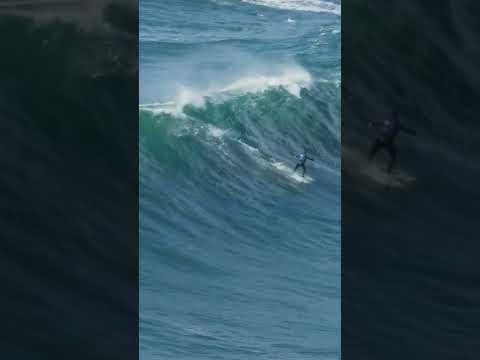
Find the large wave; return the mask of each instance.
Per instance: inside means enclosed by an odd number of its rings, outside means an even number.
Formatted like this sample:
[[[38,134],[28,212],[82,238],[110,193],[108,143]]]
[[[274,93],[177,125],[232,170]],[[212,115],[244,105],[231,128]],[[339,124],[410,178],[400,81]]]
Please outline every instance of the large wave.
[[[236,95],[248,93],[258,93],[276,87],[281,87],[296,97],[300,97],[300,92],[302,88],[308,88],[312,82],[312,77],[308,72],[299,67],[291,66],[269,74],[254,72],[250,72],[226,84],[220,85],[213,85],[206,88],[197,88],[180,85],[176,85],[176,93],[173,100],[164,102],[159,102],[139,105],[142,110],[149,110],[155,113],[175,113],[179,115],[183,112],[184,106],[188,105],[203,106],[208,99],[223,99]]]
[[[262,76],[241,78],[225,86],[197,92],[191,89],[183,89],[175,101],[142,105],[140,112],[140,128],[141,168],[141,174],[151,174],[151,171],[142,172],[143,165],[161,173],[192,184],[211,185],[230,193],[238,194],[240,199],[246,193],[255,192],[260,183],[284,186],[313,181],[311,177],[304,179],[292,172],[291,167],[294,154],[306,148],[319,159],[314,166],[319,171],[337,172],[339,167],[339,103],[334,101],[338,97],[339,87],[334,83],[314,83],[306,70],[290,69],[276,76]]]
[[[142,358],[176,358],[193,354],[209,357],[249,359],[263,356],[331,358],[339,357],[340,267],[339,223],[340,213],[340,100],[338,36],[329,33],[338,27],[338,17],[311,12],[299,13],[295,27],[285,22],[292,14],[284,10],[263,8],[237,0],[212,0],[199,6],[195,1],[152,2],[143,27],[148,40],[141,43],[141,75],[139,124],[140,278],[140,338]],[[305,179],[293,171],[296,154],[305,148],[316,161],[308,163]],[[292,331],[300,338],[313,340],[300,344],[291,337]],[[159,21],[158,4],[166,10]]]
[[[250,304],[255,304],[256,311],[269,313],[272,306],[279,306],[284,317],[297,316],[296,308],[305,309],[312,302],[321,303],[320,335],[327,345],[303,345],[307,349],[327,359],[337,352],[339,335],[339,225],[340,117],[339,86],[334,82],[309,82],[307,87],[300,86],[308,77],[298,76],[291,82],[265,75],[252,88],[250,77],[240,78],[224,86],[213,87],[224,91],[203,90],[197,93],[190,89],[194,102],[184,102],[181,109],[173,99],[169,104],[152,104],[141,107],[140,114],[140,150],[139,159],[142,292],[141,335],[145,354],[160,345],[168,344],[166,352],[179,351],[172,330],[187,334],[186,352],[197,342],[197,334],[214,339],[231,351],[235,351],[237,339],[247,339],[251,321],[236,325],[234,320],[240,315],[249,318],[252,314]],[[191,302],[204,303],[209,308],[201,311],[202,315],[223,307],[227,310],[215,323],[197,318],[196,314],[187,317],[169,313],[174,305],[159,307],[158,300],[168,304]],[[316,161],[308,164],[306,178],[293,173],[294,156],[306,146]],[[274,353],[269,344],[284,335],[267,333],[267,340],[254,340],[251,345]],[[299,332],[318,334],[318,328],[311,329],[309,324],[294,323],[293,327]],[[226,302],[212,308],[211,292]],[[262,319],[261,328],[275,327],[275,321]],[[240,332],[234,339],[218,335],[229,331]],[[313,272],[321,272],[321,278],[308,276]],[[221,281],[226,275],[236,283]],[[296,83],[301,89],[297,92],[292,90]],[[300,351],[293,348],[283,351],[290,352]],[[246,295],[248,303],[240,301]],[[281,259],[283,265],[273,264]]]

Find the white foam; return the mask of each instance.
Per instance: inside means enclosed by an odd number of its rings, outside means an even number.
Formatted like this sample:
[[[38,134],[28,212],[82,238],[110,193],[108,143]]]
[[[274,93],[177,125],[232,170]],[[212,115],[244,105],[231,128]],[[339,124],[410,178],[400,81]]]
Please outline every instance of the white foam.
[[[291,23],[295,23],[296,21],[293,19],[289,18],[288,17],[287,22]]]
[[[254,74],[247,76],[233,82],[220,90],[220,92],[240,92],[244,93],[251,92],[261,92],[273,87],[284,87],[288,92],[297,97],[300,97],[300,92],[302,88],[308,88],[312,82],[312,77],[307,71],[299,67],[293,67],[284,70],[280,73],[268,75]]]
[[[140,107],[141,110],[145,110],[155,113],[153,114],[162,113],[175,113],[177,110],[177,103],[173,101],[170,101],[166,102],[158,102],[145,104],[141,104]]]
[[[176,101],[177,105],[182,110],[185,105],[189,104],[193,105],[197,107],[203,107],[205,103],[205,96],[209,96],[209,92],[203,94],[197,90],[182,86],[178,86],[177,90]]]
[[[337,4],[331,2],[319,0],[242,0],[243,2],[273,8],[279,9],[300,11],[315,12],[320,12],[329,13],[340,16],[341,14],[341,6]]]
[[[209,124],[207,128],[207,131],[209,135],[215,138],[221,138],[226,134],[228,133],[228,130],[222,129]]]
[[[156,114],[159,113],[163,113],[172,114],[178,116],[182,116],[184,105],[191,104],[198,107],[202,107],[204,105],[205,101],[204,95],[192,89],[182,86],[178,86],[176,96],[174,101],[161,102],[157,102],[145,104],[140,104],[140,109],[148,110]]]
[[[209,0],[212,2],[220,6],[233,6],[232,2],[224,0]]]
[[[245,148],[250,154],[254,154],[257,155],[261,152],[256,148],[254,147],[249,145],[238,139],[237,141],[241,144],[241,146]]]
[[[151,111],[155,113],[168,113],[176,115],[181,115],[185,105],[193,105],[197,107],[204,107],[206,97],[215,98],[225,96],[229,94],[238,94],[262,92],[271,88],[282,87],[295,97],[300,97],[301,88],[309,88],[312,82],[312,77],[307,71],[300,67],[296,66],[291,66],[276,73],[267,74],[251,73],[245,75],[225,86],[212,86],[202,90],[198,90],[179,85],[176,92],[175,100],[161,103],[142,104],[139,108]]]
[[[262,157],[260,150],[256,148],[245,143],[239,139],[237,139],[237,141],[246,151],[255,162],[264,168],[269,166],[269,163],[264,159]]]

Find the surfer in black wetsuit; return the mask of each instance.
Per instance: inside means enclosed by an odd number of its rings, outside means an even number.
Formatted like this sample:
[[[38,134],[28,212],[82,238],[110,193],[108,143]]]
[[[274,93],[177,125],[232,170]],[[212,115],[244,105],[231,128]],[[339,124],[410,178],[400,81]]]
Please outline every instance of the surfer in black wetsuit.
[[[300,154],[296,155],[296,159],[299,160],[294,169],[294,171],[295,173],[300,166],[303,170],[302,175],[302,177],[304,177],[306,170],[305,164],[307,160],[315,161],[313,160],[315,159],[308,157],[306,154],[306,150],[305,152]]]
[[[380,149],[385,148],[388,152],[390,156],[390,161],[388,165],[388,173],[390,173],[395,163],[396,159],[396,149],[394,141],[399,132],[403,131],[408,134],[415,136],[416,134],[415,130],[406,127],[401,124],[398,118],[398,111],[393,110],[391,119],[386,120],[378,122],[370,122],[369,125],[371,127],[380,127],[380,135],[376,139],[371,148],[369,154],[369,160],[372,160],[375,155]]]

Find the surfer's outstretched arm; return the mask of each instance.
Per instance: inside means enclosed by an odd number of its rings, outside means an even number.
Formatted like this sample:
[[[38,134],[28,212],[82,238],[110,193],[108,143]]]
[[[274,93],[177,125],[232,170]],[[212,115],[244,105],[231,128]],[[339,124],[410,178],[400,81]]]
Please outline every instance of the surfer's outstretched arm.
[[[406,127],[402,125],[400,126],[400,130],[410,135],[415,136],[416,136],[416,131],[413,129]]]
[[[309,157],[306,158],[312,161],[314,161],[314,159]]]

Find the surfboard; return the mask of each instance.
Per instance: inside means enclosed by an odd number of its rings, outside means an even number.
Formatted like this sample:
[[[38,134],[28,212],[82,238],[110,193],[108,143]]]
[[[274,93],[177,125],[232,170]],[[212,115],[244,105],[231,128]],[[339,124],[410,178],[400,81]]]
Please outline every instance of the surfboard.
[[[275,162],[271,164],[273,165],[273,167],[285,176],[286,176],[290,179],[295,181],[299,183],[310,183],[314,181],[314,179],[310,176],[306,174],[303,178],[301,174],[301,169],[296,172],[294,171],[292,167],[288,167],[288,166],[281,162]]]

